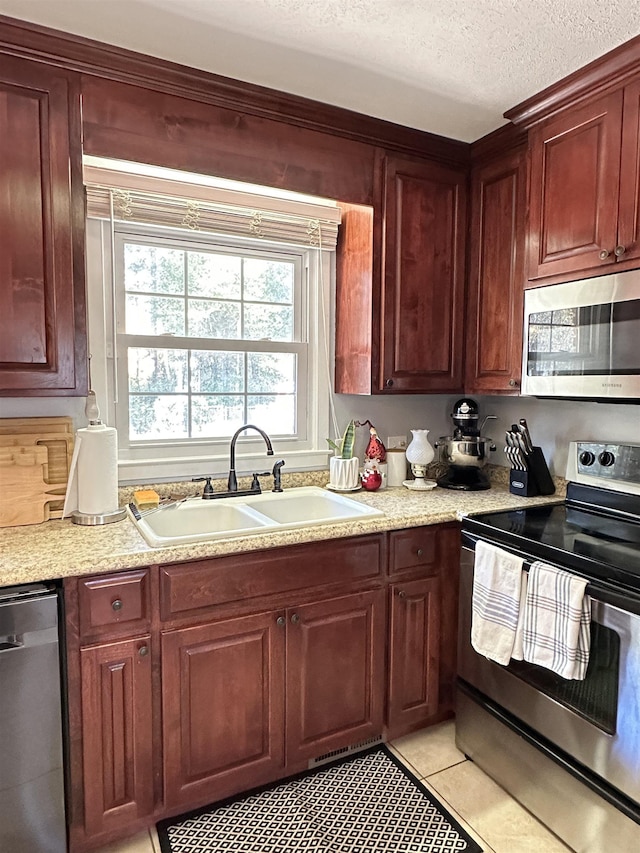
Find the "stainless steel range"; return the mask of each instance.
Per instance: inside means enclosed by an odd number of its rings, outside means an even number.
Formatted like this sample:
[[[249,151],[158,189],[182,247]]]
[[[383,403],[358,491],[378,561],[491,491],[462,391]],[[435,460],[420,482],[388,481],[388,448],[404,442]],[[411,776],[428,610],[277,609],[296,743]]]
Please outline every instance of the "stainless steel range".
[[[457,746],[578,853],[606,853],[640,850],[640,445],[575,441],[570,447],[567,497],[565,503],[478,515],[463,521],[456,742]],[[484,540],[523,558],[525,570],[536,559],[588,579],[587,593],[591,600],[591,649],[587,674],[583,681],[568,680],[533,664],[514,660],[504,667],[474,652],[470,640],[475,543]]]

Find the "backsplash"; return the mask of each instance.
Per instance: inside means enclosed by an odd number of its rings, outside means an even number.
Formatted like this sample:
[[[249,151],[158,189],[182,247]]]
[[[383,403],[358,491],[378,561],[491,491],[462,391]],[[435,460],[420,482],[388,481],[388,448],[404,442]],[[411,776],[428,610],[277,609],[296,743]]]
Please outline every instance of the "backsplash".
[[[301,472],[282,472],[282,485],[284,489],[305,486],[325,487],[329,481],[329,470],[324,470]],[[202,493],[202,484],[188,481],[170,483],[144,484],[144,488],[150,488],[155,490],[161,498],[171,498],[178,499],[188,496]],[[509,480],[509,472],[507,468],[496,465],[487,465],[485,469],[492,484],[504,486],[508,486]],[[135,490],[138,486],[127,486],[119,489],[119,499],[120,505],[126,505],[133,500]],[[553,477],[558,497],[563,497],[566,491],[566,482],[563,477]],[[435,479],[443,470],[443,466],[439,463],[433,463],[427,470],[428,477]],[[226,479],[212,479],[212,485],[215,491],[226,491]],[[239,477],[237,486],[240,490],[249,489],[251,485],[251,477]],[[270,491],[269,479],[265,479],[262,485],[263,491]]]
[[[495,440],[498,449],[491,456],[492,464],[507,467],[503,451],[505,431],[522,416],[527,419],[535,443],[541,446],[552,474],[563,478],[566,473],[568,444],[571,440],[582,439],[612,440],[640,444],[640,405],[586,402],[555,399],[551,400],[526,397],[487,397],[471,395],[478,403],[482,420],[486,415],[496,415],[498,419],[488,423],[485,433]],[[450,413],[455,402],[462,394],[450,395],[419,395],[375,396],[335,395],[336,417],[340,425],[352,418],[363,421],[367,419],[374,423],[383,442],[391,435],[410,435],[410,429],[429,428],[432,443],[451,432]],[[68,415],[74,418],[76,427],[85,425],[85,398],[4,398],[2,402],[2,417],[34,417]],[[356,453],[362,459],[368,436],[367,430],[357,430]],[[286,476],[294,476],[290,470]]]

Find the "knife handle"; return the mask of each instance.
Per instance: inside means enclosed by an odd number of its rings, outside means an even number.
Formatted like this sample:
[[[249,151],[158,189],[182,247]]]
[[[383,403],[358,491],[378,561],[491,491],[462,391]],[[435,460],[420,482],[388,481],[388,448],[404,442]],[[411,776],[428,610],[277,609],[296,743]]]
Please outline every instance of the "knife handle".
[[[522,418],[519,422],[519,431],[523,438],[527,452],[528,453],[533,453],[533,445],[531,437],[526,420],[527,419]]]

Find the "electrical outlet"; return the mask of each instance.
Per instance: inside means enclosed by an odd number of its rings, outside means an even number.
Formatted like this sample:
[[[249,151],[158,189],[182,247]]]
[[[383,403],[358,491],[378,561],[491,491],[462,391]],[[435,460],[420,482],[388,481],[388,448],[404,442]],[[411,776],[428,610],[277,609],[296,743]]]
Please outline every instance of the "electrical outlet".
[[[407,445],[407,440],[406,435],[394,436],[388,436],[387,441],[386,447],[390,449],[393,448],[405,448]]]

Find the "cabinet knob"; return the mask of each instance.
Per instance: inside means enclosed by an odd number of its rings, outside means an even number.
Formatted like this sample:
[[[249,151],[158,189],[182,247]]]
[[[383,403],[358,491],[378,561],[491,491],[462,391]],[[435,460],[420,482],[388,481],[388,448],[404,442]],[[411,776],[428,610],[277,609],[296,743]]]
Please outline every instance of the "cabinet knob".
[[[291,623],[295,624],[299,623],[300,619],[300,617],[297,613],[293,613],[291,617]]]
[[[515,379],[510,379],[508,383],[510,387],[519,387],[519,381]]]
[[[398,593],[398,597],[403,599],[406,598],[406,591],[402,590],[399,590]]]
[[[283,616],[279,616],[276,621],[277,626],[281,627],[285,626],[286,622],[286,618]]]
[[[416,552],[417,556],[422,557],[424,552],[422,548],[418,548]]]
[[[620,257],[625,254],[627,248],[621,245],[617,245],[615,248],[614,253],[616,257]]]
[[[112,609],[117,612],[123,609],[123,603],[121,599],[115,599],[112,603]]]
[[[599,256],[601,260],[605,260],[606,259],[610,256],[611,252],[608,250],[604,249],[600,251]]]
[[[392,379],[387,379],[385,382],[385,387],[389,388],[393,387],[394,383],[394,380]]]
[[[146,657],[149,653],[148,645],[147,647],[146,645],[139,648],[138,653],[140,657]]]

